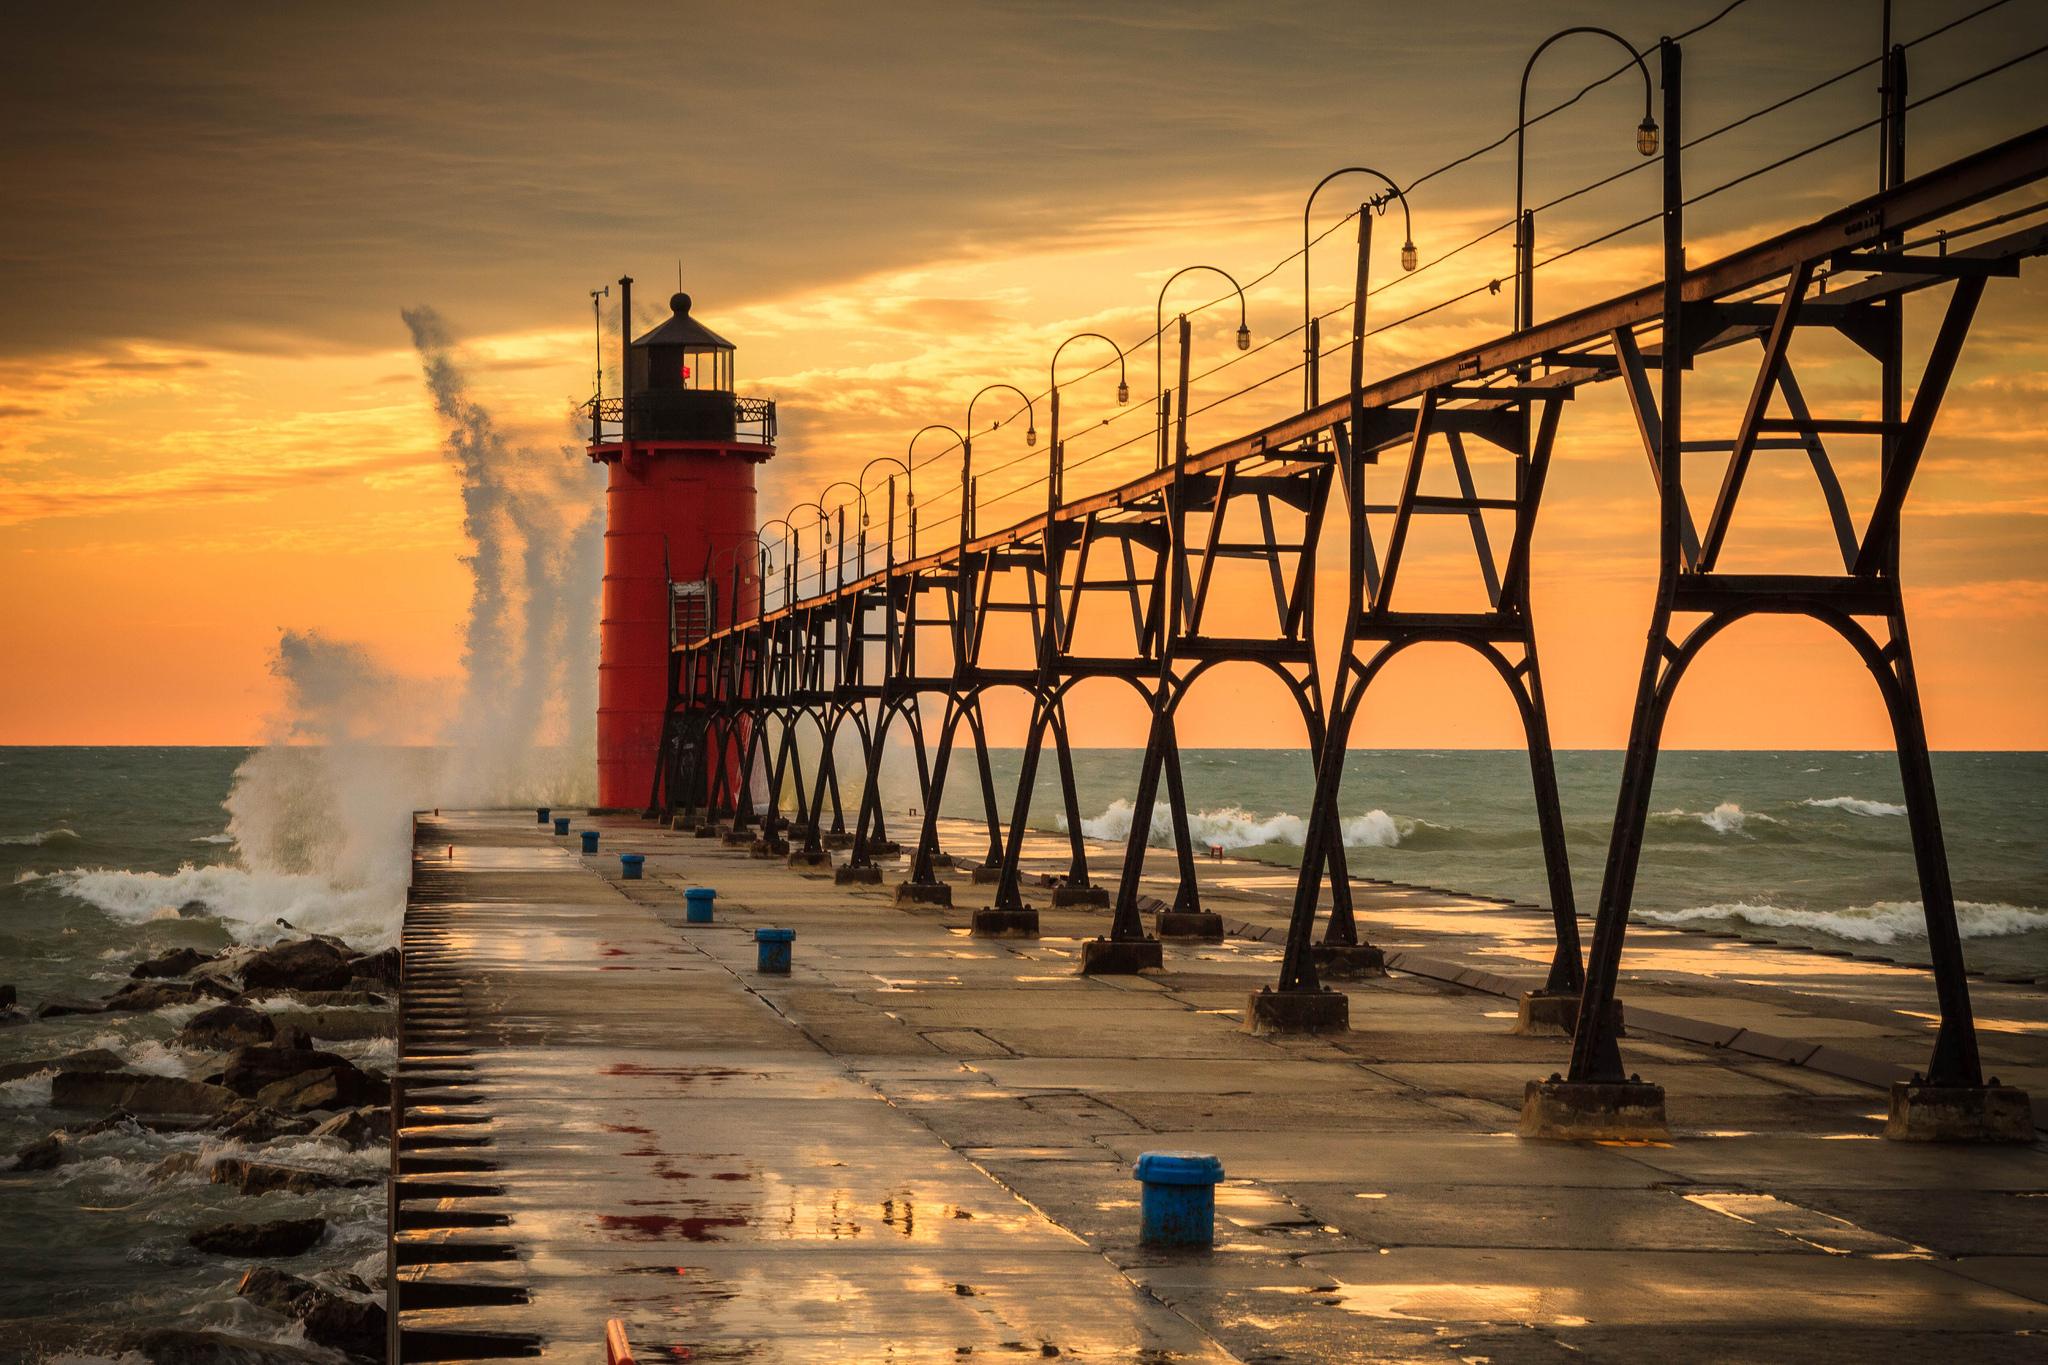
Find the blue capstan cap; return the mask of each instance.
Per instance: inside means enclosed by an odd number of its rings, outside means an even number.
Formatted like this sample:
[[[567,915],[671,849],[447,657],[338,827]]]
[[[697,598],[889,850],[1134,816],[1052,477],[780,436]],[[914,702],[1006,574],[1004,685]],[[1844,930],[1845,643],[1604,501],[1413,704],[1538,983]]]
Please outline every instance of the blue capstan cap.
[[[754,937],[757,942],[792,942],[796,936],[796,931],[788,928],[757,928],[754,932]]]
[[[1182,1185],[1213,1185],[1224,1179],[1224,1169],[1220,1159],[1213,1155],[1190,1152],[1149,1152],[1141,1155],[1135,1164],[1134,1179],[1151,1184]]]
[[[630,864],[636,864],[644,862],[644,855],[635,853],[623,853],[619,855],[621,863]]]
[[[686,889],[684,895],[687,900],[709,900],[715,898],[716,894],[715,889],[706,887],[692,887]]]

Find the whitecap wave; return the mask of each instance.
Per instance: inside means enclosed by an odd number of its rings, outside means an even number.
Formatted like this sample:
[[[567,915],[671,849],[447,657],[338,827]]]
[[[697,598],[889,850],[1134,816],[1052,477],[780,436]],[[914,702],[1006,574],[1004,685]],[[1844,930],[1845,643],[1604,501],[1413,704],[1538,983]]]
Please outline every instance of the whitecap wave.
[[[136,923],[179,915],[187,909],[221,920],[235,937],[245,942],[268,942],[291,933],[275,924],[281,917],[298,931],[333,934],[363,948],[384,947],[395,940],[404,895],[403,882],[348,886],[319,875],[252,871],[234,867],[185,865],[173,874],[104,869],[77,869],[61,874],[64,891],[117,919]],[[408,869],[396,859],[390,873],[402,879]]]
[[[1800,803],[1808,807],[1843,810],[1860,816],[1877,817],[1905,816],[1908,808],[1904,805],[1848,796],[1838,796],[1824,799],[1809,798]]]
[[[19,835],[0,835],[0,845],[39,847],[58,842],[79,840],[82,836],[78,832],[67,827],[59,827],[54,829]]]
[[[1675,809],[1657,812],[1657,816],[1662,819],[1696,821],[1723,835],[1744,833],[1749,823],[1776,824],[1783,822],[1765,813],[1745,811],[1737,802],[1720,802],[1709,811],[1690,811]]]
[[[214,834],[195,837],[190,842],[199,844],[212,845],[230,845],[236,842],[235,836],[230,833],[223,832]]]
[[[1917,901],[1886,901],[1839,910],[1821,910],[1739,902],[1665,911],[1647,910],[1637,912],[1640,918],[1662,924],[1737,923],[1763,928],[1805,929],[1853,942],[1882,946],[1926,937],[1923,905]],[[2048,930],[2048,910],[2007,904],[1961,901],[1957,903],[1958,925],[1963,938],[1991,938]]]
[[[1187,821],[1194,844],[1233,850],[1275,845],[1303,847],[1307,824],[1301,816],[1286,812],[1267,817],[1232,806],[1190,813]],[[1401,819],[1377,809],[1339,821],[1346,847],[1393,847],[1418,827],[1418,822]],[[1091,838],[1114,842],[1129,840],[1133,825],[1134,803],[1119,797],[1098,816],[1081,820],[1082,833]],[[1170,846],[1172,826],[1170,808],[1162,802],[1154,807],[1148,842],[1154,846]],[[1055,821],[1062,833],[1067,828],[1064,816]]]

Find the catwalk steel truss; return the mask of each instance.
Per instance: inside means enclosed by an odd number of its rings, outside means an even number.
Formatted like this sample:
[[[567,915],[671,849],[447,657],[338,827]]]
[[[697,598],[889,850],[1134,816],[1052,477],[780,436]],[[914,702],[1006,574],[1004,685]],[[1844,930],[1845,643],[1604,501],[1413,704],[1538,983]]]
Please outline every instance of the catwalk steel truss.
[[[1570,1074],[1548,1090],[1611,1117],[1655,1091],[1623,1073],[1614,1000],[1664,717],[1687,667],[1727,626],[1755,614],[1809,616],[1845,638],[1874,676],[1895,733],[1941,1015],[1926,1084],[1953,1093],[1984,1087],[1901,589],[1899,519],[1986,284],[2048,248],[2048,227],[2035,223],[1952,250],[1911,245],[1909,234],[2048,176],[2048,127],[1907,180],[1901,175],[1904,65],[1894,50],[1887,185],[1879,194],[1695,268],[1684,263],[1680,156],[1666,156],[1661,282],[1375,382],[1361,373],[1372,214],[1361,213],[1347,391],[1295,416],[1201,452],[1188,451],[1186,345],[1174,397],[1170,456],[1156,472],[934,553],[802,596],[677,650],[671,745],[655,800],[733,838],[819,865],[848,846],[842,881],[878,881],[888,842],[880,784],[885,746],[900,731],[915,758],[920,824],[900,897],[945,901],[938,816],[955,754],[971,744],[987,841],[974,876],[996,887],[976,925],[988,932],[1033,933],[1021,857],[1044,748],[1050,740],[1071,848],[1068,870],[1045,885],[1055,903],[1102,902],[1083,845],[1066,710],[1077,686],[1104,678],[1133,688],[1151,719],[1107,936],[1088,945],[1087,971],[1133,971],[1161,961],[1138,891],[1156,802],[1167,810],[1178,886],[1153,927],[1202,927],[1175,717],[1193,685],[1221,663],[1257,664],[1280,678],[1300,713],[1315,785],[1280,979],[1251,1003],[1253,1022],[1269,1028],[1343,1028],[1349,1005],[1323,981],[1377,968],[1352,910],[1338,815],[1345,752],[1368,691],[1390,660],[1419,642],[1452,642],[1477,652],[1510,691],[1524,728],[1556,934],[1546,991],[1575,1035]],[[1610,381],[1627,394],[1658,495],[1658,585],[1589,953],[1583,963],[1530,596],[1533,535],[1568,404],[1582,387]],[[1751,574],[1722,568],[1754,465],[1781,452],[1810,465],[1827,510],[1828,544],[1840,572]],[[1436,517],[1469,538],[1474,606],[1454,611],[1403,607],[1418,528]],[[1845,339],[1870,367],[1873,416],[1815,412],[1794,363],[1821,337]],[[990,761],[984,699],[1007,687],[1029,699],[1030,722],[1005,822]],[[1347,599],[1330,687],[1319,673],[1314,596],[1318,557],[1341,524]],[[1687,374],[1709,366],[1740,368],[1748,396],[1733,427],[1705,433],[1685,422]],[[1270,588],[1271,623],[1255,634],[1226,630],[1215,607],[1220,574],[1235,560]],[[1875,443],[1878,492],[1866,521],[1853,521],[1832,456],[1855,439]],[[1902,310],[1917,295],[1941,312],[1931,350],[1917,367],[1907,353]],[[1674,44],[1663,45],[1666,146],[1681,147]],[[836,757],[849,727],[862,764],[851,829]],[[1687,475],[1718,457],[1719,485],[1696,521]],[[1373,477],[1385,452],[1404,454],[1397,480]]]

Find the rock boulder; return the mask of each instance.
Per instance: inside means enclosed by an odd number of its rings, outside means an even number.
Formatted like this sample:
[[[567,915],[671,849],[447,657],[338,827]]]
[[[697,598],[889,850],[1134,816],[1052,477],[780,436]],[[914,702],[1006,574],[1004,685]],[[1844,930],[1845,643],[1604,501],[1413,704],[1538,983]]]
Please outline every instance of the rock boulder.
[[[379,1182],[373,1178],[341,1179],[321,1172],[240,1158],[225,1157],[216,1161],[211,1174],[212,1184],[235,1186],[241,1195],[258,1196],[274,1192],[302,1194],[340,1188],[366,1188]]]
[[[331,1138],[344,1142],[352,1149],[360,1149],[375,1144],[387,1144],[391,1139],[391,1110],[387,1107],[361,1107],[334,1114],[312,1130],[312,1136]]]
[[[16,1171],[40,1171],[52,1169],[64,1163],[70,1157],[69,1148],[62,1134],[54,1132],[41,1139],[32,1142],[19,1149],[13,1160],[12,1169]]]
[[[324,1234],[327,1224],[323,1218],[310,1217],[257,1223],[230,1222],[197,1229],[188,1236],[188,1243],[200,1251],[216,1255],[258,1257],[296,1257],[311,1249]]]
[[[284,1114],[251,1100],[236,1100],[220,1114],[214,1127],[224,1137],[250,1144],[267,1143],[279,1137],[304,1135],[314,1127],[313,1119]]]
[[[120,1109],[132,1114],[180,1113],[185,1114],[218,1114],[236,1098],[228,1089],[199,1081],[124,1071],[90,1072],[62,1071],[52,1081],[52,1103],[54,1107],[77,1109]]]
[[[350,1355],[370,1359],[382,1359],[385,1347],[385,1312],[382,1304],[345,1297],[313,1282],[265,1265],[250,1268],[237,1288],[238,1295],[270,1311],[302,1322],[309,1341]]]
[[[176,1041],[183,1046],[196,1049],[225,1049],[272,1042],[276,1033],[275,1021],[266,1012],[238,1004],[224,1004],[210,1008],[195,1016],[179,1031]]]
[[[130,971],[131,979],[158,979],[185,976],[201,965],[213,960],[212,955],[187,947],[178,947],[137,964]]]
[[[345,948],[319,937],[281,943],[251,955],[241,965],[243,984],[248,988],[275,987],[298,990],[334,990],[346,988],[353,978],[352,954]]]

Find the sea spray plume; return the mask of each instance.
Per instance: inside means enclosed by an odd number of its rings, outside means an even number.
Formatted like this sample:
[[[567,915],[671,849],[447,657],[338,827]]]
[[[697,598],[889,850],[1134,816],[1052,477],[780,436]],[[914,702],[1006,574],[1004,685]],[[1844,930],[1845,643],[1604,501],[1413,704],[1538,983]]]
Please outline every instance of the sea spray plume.
[[[362,647],[304,631],[284,631],[272,668],[283,684],[283,706],[266,745],[238,767],[227,806],[242,868],[189,870],[172,879],[82,887],[77,892],[113,913],[134,915],[195,898],[260,934],[281,913],[303,928],[343,930],[377,941],[395,932],[408,866],[409,812],[422,807],[590,800],[594,783],[595,650],[603,525],[591,467],[573,448],[546,455],[507,442],[490,412],[470,396],[445,325],[430,309],[405,313],[437,413],[447,425],[446,453],[459,481],[471,552],[462,558],[472,582],[458,683],[409,677],[379,665]]]
[[[270,669],[283,684],[283,704],[271,723],[271,741],[237,767],[226,804],[242,870],[211,869],[160,889],[192,893],[222,917],[260,925],[281,915],[306,928],[379,932],[403,898],[409,841],[408,812],[433,783],[436,754],[413,746],[434,736],[433,703],[438,690],[424,680],[404,678],[376,664],[361,647],[308,632],[285,631]],[[127,908],[118,887],[84,887],[98,903],[116,914]]]
[[[588,799],[594,753],[595,651],[602,529],[592,467],[574,448],[560,447],[552,455],[508,442],[488,411],[471,396],[444,322],[429,308],[404,312],[436,410],[447,425],[446,451],[461,480],[465,529],[476,551],[465,559],[474,581],[465,633],[463,702],[448,738],[453,751],[440,804],[508,802],[543,797],[564,801]]]

